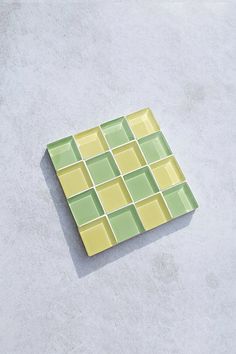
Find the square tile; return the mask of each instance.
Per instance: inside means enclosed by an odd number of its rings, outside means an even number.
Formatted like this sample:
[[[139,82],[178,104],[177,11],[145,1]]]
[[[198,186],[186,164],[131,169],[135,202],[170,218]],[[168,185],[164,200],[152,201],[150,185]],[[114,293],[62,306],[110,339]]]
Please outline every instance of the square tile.
[[[92,182],[87,171],[87,169],[83,162],[82,161],[75,164],[60,170],[57,173],[59,179],[65,194],[67,198],[68,198],[81,192],[92,187]]]
[[[101,127],[104,135],[110,147],[110,148],[114,148],[120,145],[122,145],[134,139],[133,135],[131,131],[125,118],[121,117],[112,121],[102,124]]]
[[[134,206],[128,206],[113,213],[108,215],[110,222],[116,238],[118,242],[121,242],[141,233],[145,230],[144,229]]]
[[[86,163],[92,178],[95,184],[99,184],[111,179],[112,179],[120,174],[115,162],[110,152],[108,152],[103,154],[89,160]]]
[[[81,157],[73,137],[66,137],[68,138],[61,139],[55,142],[48,144],[47,147],[50,156],[56,171],[60,169],[70,165],[82,159],[81,158]]]
[[[103,209],[101,205],[94,189],[90,189],[90,190],[84,192],[69,199],[68,200],[69,206],[76,222],[78,226],[80,226],[104,214]]]
[[[158,184],[161,190],[168,188],[178,183],[182,182],[186,179],[185,178],[176,160],[173,156],[172,156],[151,165],[151,168]]]
[[[121,172],[124,174],[139,168],[140,167],[144,165],[145,165],[145,161],[143,157],[139,147],[136,142],[132,142],[117,148],[112,151],[117,164]]]
[[[137,203],[136,206],[139,215],[145,230],[149,230],[162,224],[170,220],[171,220],[171,216],[166,205],[162,196],[159,192],[158,194],[155,195]]]
[[[126,117],[130,127],[137,139],[138,139],[144,136],[151,134],[160,130],[160,128],[152,113],[152,111],[148,108],[147,108],[134,113],[129,115]]]
[[[107,213],[109,213],[126,205],[130,203],[131,203],[131,199],[126,187],[121,177],[119,177],[112,180],[110,181],[98,186],[96,189],[100,200],[101,200],[103,207]]]
[[[163,132],[158,132],[151,135],[145,137],[139,140],[139,143],[142,151],[148,163],[153,163],[151,162],[157,161],[172,154],[171,150],[167,142],[162,133]]]
[[[108,148],[108,147],[100,128],[95,128],[76,134],[74,137],[79,147],[80,152],[83,158],[87,159],[102,153],[109,149]]]
[[[183,183],[183,184],[173,187],[162,193],[167,203],[169,209],[171,213],[174,218],[187,213],[197,208],[199,206],[198,205],[187,183]]]
[[[79,228],[79,231],[85,247],[88,255],[92,256],[105,250],[113,246],[117,243],[112,230],[108,222],[106,217],[102,217],[85,225]]]
[[[159,190],[153,177],[148,167],[144,167],[129,174],[125,176],[124,177],[125,182],[132,197],[134,201],[138,201],[139,200],[147,197],[154,194],[155,193]]]

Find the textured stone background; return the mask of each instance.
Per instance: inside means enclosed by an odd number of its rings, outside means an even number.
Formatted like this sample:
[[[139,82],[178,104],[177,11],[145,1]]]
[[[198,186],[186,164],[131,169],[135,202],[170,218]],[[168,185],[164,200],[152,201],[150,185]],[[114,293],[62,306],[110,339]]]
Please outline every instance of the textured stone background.
[[[0,77],[1,157],[0,192],[1,197],[0,268],[0,354],[51,354],[55,353],[108,354],[234,354],[236,345],[236,268],[235,155],[236,151],[235,94],[235,22],[236,6],[226,2],[200,2],[196,4],[148,1],[83,1],[75,3],[0,3]],[[45,150],[47,143],[106,121],[148,106],[152,108],[186,175],[199,203],[200,207],[194,215],[181,218],[92,258],[86,256]]]

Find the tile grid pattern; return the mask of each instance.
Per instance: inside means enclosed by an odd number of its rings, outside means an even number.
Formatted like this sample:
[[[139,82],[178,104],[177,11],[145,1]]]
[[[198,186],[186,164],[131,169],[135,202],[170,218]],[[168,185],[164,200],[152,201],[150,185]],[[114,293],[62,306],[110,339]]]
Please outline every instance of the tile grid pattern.
[[[197,207],[197,203],[190,190],[176,160],[150,110],[145,109],[130,115],[116,119],[84,132],[80,133],[68,138],[73,142],[69,146],[72,150],[76,147],[78,151],[74,152],[75,161],[61,167],[60,155],[63,150],[63,139],[48,145],[48,150],[60,181],[66,195],[67,188],[71,188],[71,180],[69,176],[68,167],[80,165],[82,175],[85,167],[87,176],[87,180],[80,190],[66,196],[69,205],[72,210],[72,201],[76,202],[76,198],[86,198],[85,193],[91,193],[93,207],[97,208],[97,216],[89,215],[90,209],[89,204],[82,206],[75,206],[76,212],[72,212],[84,243],[88,255],[93,255],[120,242],[193,210]],[[117,206],[112,210],[105,210],[105,206],[112,204],[113,195],[109,193],[110,184],[107,188],[108,194],[103,201],[98,189],[106,188],[107,183],[115,184],[119,179],[118,187],[122,186],[127,197],[126,202]],[[113,171],[113,177],[105,178],[103,174],[98,178],[102,178],[101,182],[96,183],[89,167],[89,163],[94,164],[96,175],[104,172],[103,166],[96,168],[97,159],[106,159],[109,153],[112,158],[119,174]],[[143,139],[149,138],[154,142],[157,134],[161,134],[159,138],[164,138],[167,152],[163,153],[161,145],[151,146],[151,156],[155,155],[155,160],[148,164],[148,153],[142,146]],[[114,128],[117,142],[119,130],[126,133],[127,141],[122,137],[122,143],[111,147],[111,136],[108,140],[109,128],[106,133],[106,124],[111,124],[111,129]],[[156,191],[151,192],[144,189],[151,186],[148,179],[143,181],[146,187],[142,190],[140,179],[144,170],[144,179],[148,175],[153,181]],[[145,195],[134,197],[126,181],[127,175],[134,184],[133,192]],[[100,242],[96,243],[96,238],[100,237],[97,229],[92,227],[101,220],[102,234]],[[125,157],[118,159],[119,151],[123,153],[129,151],[129,162]],[[77,214],[85,213],[87,218],[82,221],[78,221]],[[141,162],[135,163],[136,153],[140,154]],[[96,149],[96,139],[97,141],[97,152],[90,151],[90,147]],[[133,229],[129,226],[129,220],[133,222],[134,218]],[[129,132],[125,131],[124,123],[129,127]],[[113,220],[119,220],[117,229]],[[95,195],[100,206],[96,206]],[[76,183],[81,184],[77,175]],[[136,167],[131,169],[133,161]],[[65,176],[64,182],[59,176]],[[130,161],[130,153],[134,160]],[[165,195],[166,191],[169,195],[168,199]],[[85,141],[84,147],[80,147]],[[109,165],[109,159],[105,160]],[[142,217],[142,209],[144,209],[144,213]],[[123,214],[123,220],[119,213]],[[164,167],[160,166],[164,162]],[[156,167],[156,173],[153,172]],[[80,140],[81,135],[83,140]]]

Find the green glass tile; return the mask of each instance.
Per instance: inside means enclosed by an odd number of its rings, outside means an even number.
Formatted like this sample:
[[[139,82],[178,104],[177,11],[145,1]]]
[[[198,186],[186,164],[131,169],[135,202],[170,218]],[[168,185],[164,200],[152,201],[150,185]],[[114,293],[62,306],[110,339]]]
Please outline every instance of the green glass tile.
[[[52,143],[48,144],[47,148],[50,156],[52,160],[54,166],[56,170],[58,170],[69,165],[81,160],[81,157],[75,142],[72,137],[68,137],[63,139],[62,139]]]
[[[103,210],[95,191],[95,190],[91,189],[78,195],[68,199],[68,201],[71,211],[78,226],[88,222],[102,215],[103,214]]]
[[[110,152],[108,152],[91,159],[86,162],[91,175],[94,182],[96,184],[102,183],[119,175],[119,171],[113,158]]]
[[[124,117],[121,117],[101,125],[102,130],[110,147],[113,148],[128,142],[134,139],[134,138],[126,120]]]
[[[184,183],[169,189],[167,191],[163,192],[163,195],[171,212],[173,217],[177,217],[184,214],[189,212],[197,208],[199,206],[198,205],[187,183]]]
[[[134,236],[144,231],[144,229],[138,215],[134,206],[130,206],[119,210],[113,213],[108,216],[113,230],[116,238],[118,242],[121,242]]]
[[[142,151],[148,163],[151,163],[158,160],[163,158],[171,154],[172,153],[170,148],[166,141],[166,140],[161,132],[158,132],[143,138],[139,140],[139,143]]]
[[[151,173],[147,167],[145,167],[140,169],[125,176],[124,177],[125,182],[132,197],[134,201],[137,201],[144,198],[152,195],[157,192],[159,190]]]

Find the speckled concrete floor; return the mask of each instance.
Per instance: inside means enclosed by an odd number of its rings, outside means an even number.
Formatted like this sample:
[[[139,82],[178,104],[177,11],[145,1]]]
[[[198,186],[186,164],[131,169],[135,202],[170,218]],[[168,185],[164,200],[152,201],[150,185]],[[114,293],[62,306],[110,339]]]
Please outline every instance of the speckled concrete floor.
[[[55,353],[106,354],[235,354],[236,277],[235,168],[236,141],[235,106],[235,22],[236,6],[226,2],[200,2],[195,5],[177,2],[159,2],[153,1],[85,1],[47,4],[15,3],[0,4],[0,73],[1,159],[0,192],[1,197],[0,280],[0,354],[51,354]],[[148,106],[152,108],[178,159],[201,206],[194,215],[184,217],[125,243],[93,258],[87,258],[45,150],[48,142],[96,125],[107,120]]]

